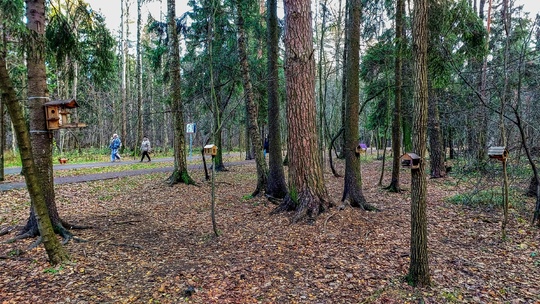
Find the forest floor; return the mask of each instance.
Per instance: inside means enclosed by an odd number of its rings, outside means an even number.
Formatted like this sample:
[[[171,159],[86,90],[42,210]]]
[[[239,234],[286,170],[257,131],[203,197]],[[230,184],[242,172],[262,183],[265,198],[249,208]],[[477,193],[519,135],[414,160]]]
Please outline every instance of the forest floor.
[[[210,215],[211,184],[205,181],[202,169],[190,172],[198,182],[197,186],[176,185],[170,188],[165,182],[168,172],[56,186],[56,201],[61,216],[71,224],[92,225],[93,229],[73,230],[74,234],[87,242],[70,242],[65,246],[71,255],[72,263],[54,267],[49,266],[43,246],[18,254],[36,240],[5,243],[15,232],[0,237],[0,303],[358,303],[517,303],[540,303],[540,231],[529,224],[534,201],[523,197],[519,206],[511,207],[506,240],[501,239],[501,210],[492,206],[473,206],[451,203],[446,198],[463,192],[466,182],[452,177],[428,180],[429,261],[432,285],[424,288],[413,288],[404,280],[409,264],[410,214],[410,173],[401,171],[403,193],[389,193],[378,186],[381,161],[369,161],[362,164],[363,190],[368,202],[378,207],[381,212],[368,212],[349,207],[342,210],[334,208],[320,215],[314,224],[290,224],[291,214],[270,215],[275,206],[265,199],[248,197],[255,187],[256,175],[254,164],[228,167],[229,171],[216,173],[216,221],[220,236],[214,237]],[[24,224],[28,215],[29,197],[25,188],[0,192],[0,229]],[[339,205],[344,178],[336,178],[327,170],[325,180],[331,198]],[[343,163],[337,162],[338,171],[343,173]],[[385,181],[391,175],[387,169]]]

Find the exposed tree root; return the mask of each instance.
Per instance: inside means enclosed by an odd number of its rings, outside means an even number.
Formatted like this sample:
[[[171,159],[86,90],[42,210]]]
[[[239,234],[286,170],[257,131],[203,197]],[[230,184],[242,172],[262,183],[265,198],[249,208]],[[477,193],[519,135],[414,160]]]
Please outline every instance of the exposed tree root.
[[[286,212],[292,211],[296,209],[296,205],[289,195],[287,195],[283,200],[281,204],[276,207],[271,213],[272,215],[281,213]]]
[[[278,205],[282,203],[283,201],[283,199],[278,198],[274,197],[267,193],[265,195],[269,201],[273,204]]]
[[[43,241],[41,236],[27,248],[27,251],[29,251],[35,248],[41,244],[42,242]]]
[[[27,232],[18,235],[11,239],[5,241],[4,243],[14,243],[16,241],[24,239],[36,237],[35,236],[32,232]]]
[[[326,219],[323,225],[323,232],[327,231],[326,230],[326,227],[327,223],[329,220],[331,218],[339,212],[335,212],[333,213],[329,216]]]
[[[0,230],[0,236],[6,235],[10,233],[17,227],[13,226],[10,226],[8,227],[3,228],[5,229]]]
[[[402,191],[402,189],[393,183],[391,183],[391,184],[383,188],[383,189],[389,191],[387,192],[396,193],[401,193]]]

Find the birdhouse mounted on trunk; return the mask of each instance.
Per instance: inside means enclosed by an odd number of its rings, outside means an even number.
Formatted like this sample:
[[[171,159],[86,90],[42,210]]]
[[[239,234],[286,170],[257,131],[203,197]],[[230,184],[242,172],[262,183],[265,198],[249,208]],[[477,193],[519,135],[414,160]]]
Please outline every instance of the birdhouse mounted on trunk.
[[[400,157],[401,161],[401,166],[405,168],[413,169],[417,169],[419,168],[420,158],[421,157],[414,153],[405,153]]]
[[[356,148],[356,154],[362,154],[366,152],[367,150],[367,145],[363,143],[359,143],[359,144]]]
[[[509,153],[507,149],[503,146],[493,146],[495,147],[490,147],[488,150],[488,154],[489,158],[492,158],[497,159],[500,161],[505,161],[507,158]]]
[[[217,155],[217,151],[218,149],[216,145],[211,144],[209,145],[204,146],[204,154],[211,155],[211,156],[215,156]]]
[[[77,102],[73,99],[66,100],[57,100],[48,102],[44,104],[46,113],[47,127],[48,130],[54,130],[64,128],[82,128],[87,126],[83,123],[71,122],[71,109],[77,108],[78,106]]]

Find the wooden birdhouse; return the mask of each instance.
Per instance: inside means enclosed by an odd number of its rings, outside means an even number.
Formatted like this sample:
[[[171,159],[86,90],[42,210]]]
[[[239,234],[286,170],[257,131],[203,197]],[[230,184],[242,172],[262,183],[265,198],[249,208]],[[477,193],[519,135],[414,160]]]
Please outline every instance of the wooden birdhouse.
[[[367,150],[367,145],[363,143],[359,143],[359,144],[356,148],[356,154],[362,154],[366,152]]]
[[[420,156],[414,153],[405,153],[400,157],[401,161],[401,166],[405,168],[413,169],[417,169],[419,168],[420,160]]]
[[[48,102],[44,104],[46,113],[47,126],[48,130],[54,130],[62,128],[82,128],[87,126],[83,123],[71,122],[71,109],[77,108],[78,106],[77,102],[73,99],[66,100],[57,100]]]
[[[488,154],[489,158],[493,158],[498,160],[501,161],[505,161],[507,158],[509,153],[507,149],[503,146],[493,146],[495,147],[490,147],[488,150]]]
[[[216,145],[211,144],[209,145],[205,145],[204,148],[204,154],[208,155],[215,156],[217,155],[217,151],[218,149]]]

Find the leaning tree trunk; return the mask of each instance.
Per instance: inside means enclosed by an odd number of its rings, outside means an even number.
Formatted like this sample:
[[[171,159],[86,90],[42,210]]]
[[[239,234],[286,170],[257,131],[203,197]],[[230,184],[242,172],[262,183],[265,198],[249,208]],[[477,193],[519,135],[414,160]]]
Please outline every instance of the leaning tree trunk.
[[[289,178],[289,192],[282,203],[275,211],[296,210],[293,223],[307,218],[308,222],[314,221],[317,216],[332,205],[327,193],[320,159],[317,135],[315,99],[315,70],[312,27],[312,16],[309,0],[284,0],[285,12],[285,49],[286,63],[285,68],[287,103],[288,139]]]
[[[267,195],[277,198],[284,198],[287,193],[287,187],[283,167],[283,161],[281,149],[280,109],[279,98],[278,54],[279,50],[279,34],[277,10],[277,0],[267,0],[267,15],[268,39],[267,43],[268,61],[268,81],[267,85],[268,91],[268,127],[270,131],[268,135],[269,143],[269,167],[268,182],[266,191]]]
[[[360,167],[360,154],[356,152],[359,136],[358,132],[359,114],[359,79],[357,75],[359,68],[360,27],[361,15],[361,4],[360,0],[350,0],[348,7],[349,14],[348,31],[346,38],[348,42],[347,53],[348,63],[346,67],[347,78],[346,85],[346,96],[345,105],[346,105],[344,126],[345,148],[344,146],[345,162],[345,170],[344,187],[342,201],[349,200],[351,206],[369,210],[374,208],[368,205],[362,191],[362,183]]]
[[[181,183],[190,184],[195,183],[188,173],[185,146],[185,134],[183,114],[183,104],[181,98],[181,86],[180,65],[179,46],[178,37],[176,29],[175,10],[175,0],[167,0],[167,22],[169,41],[169,63],[172,98],[171,103],[173,123],[174,125],[174,170],[169,179],[169,184]]]
[[[244,22],[242,4],[239,0],[235,2],[237,10],[238,44],[238,49],[240,64],[242,69],[244,90],[246,101],[246,106],[247,110],[249,127],[248,129],[250,137],[253,143],[256,162],[257,176],[257,184],[252,196],[263,194],[267,187],[267,182],[268,168],[263,153],[262,142],[257,121],[258,115],[257,107],[255,103],[252,85],[250,75],[250,70],[246,48],[246,36],[244,28]]]
[[[428,125],[430,148],[430,174],[432,178],[442,178],[446,176],[446,172],[443,145],[442,135],[440,125],[440,120],[438,106],[438,94],[435,94],[435,89],[431,89],[431,95],[428,99]]]
[[[2,101],[6,104],[15,130],[22,162],[25,179],[32,203],[31,216],[35,222],[51,264],[55,265],[69,260],[69,256],[56,237],[49,213],[47,202],[43,191],[40,177],[34,159],[31,143],[30,135],[23,112],[23,107],[19,102],[7,70],[5,42],[5,33],[2,33],[4,47],[1,51],[0,60],[0,86],[2,93]],[[26,6],[27,27],[31,32],[33,41],[29,44],[28,59],[28,73],[32,64],[32,70],[37,72],[40,65],[42,72],[34,76],[32,84],[46,83],[45,77],[39,80],[39,76],[45,76],[45,68],[43,56],[45,13],[45,2],[41,1],[27,1]],[[33,88],[32,92],[36,93],[38,88],[46,88],[46,86],[38,86]],[[41,97],[46,97],[47,91],[43,90]],[[43,121],[45,121],[45,113],[41,111]]]
[[[413,56],[415,61],[414,78],[414,96],[413,151],[420,156],[420,160],[419,169],[411,169],[411,227],[410,260],[408,280],[413,286],[426,286],[430,284],[430,279],[427,247],[428,243],[426,205],[427,180],[424,173],[426,165],[425,160],[428,107],[427,50],[427,12],[428,0],[414,0],[413,49]]]

